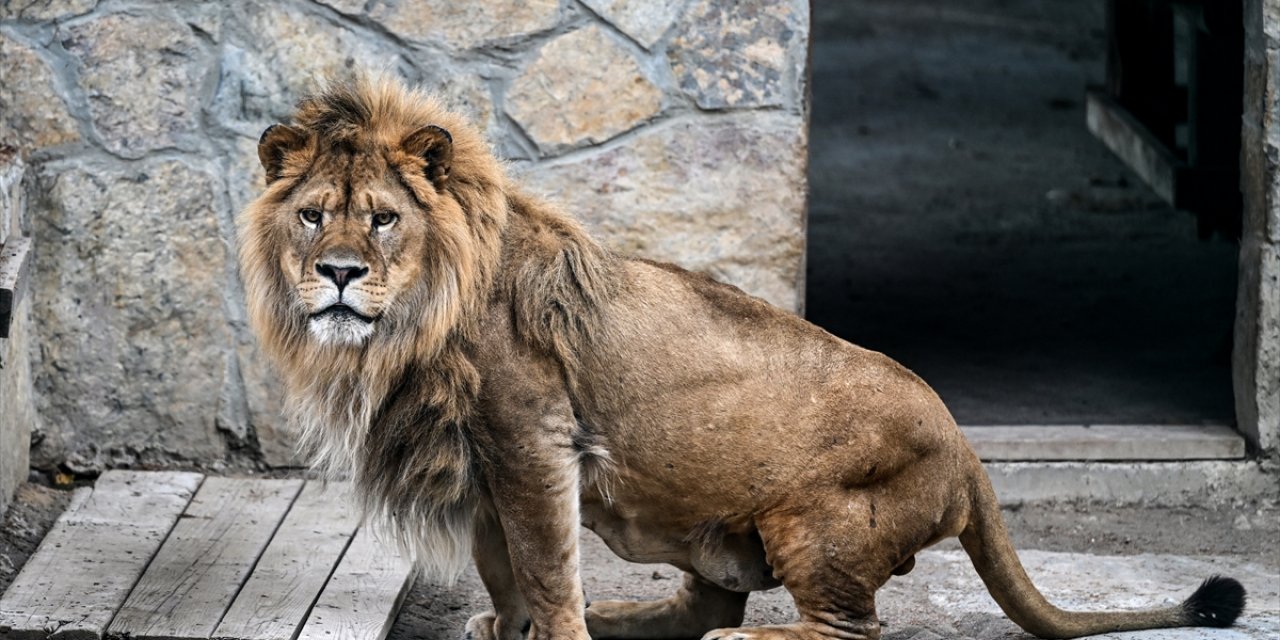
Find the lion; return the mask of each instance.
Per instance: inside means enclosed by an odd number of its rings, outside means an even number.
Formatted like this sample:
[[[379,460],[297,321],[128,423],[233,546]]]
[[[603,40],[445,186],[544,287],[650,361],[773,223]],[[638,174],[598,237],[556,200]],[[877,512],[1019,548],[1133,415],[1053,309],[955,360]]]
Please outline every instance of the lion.
[[[917,551],[957,535],[992,596],[1014,623],[1042,638],[1068,638],[1119,630],[1180,626],[1230,626],[1244,608],[1244,589],[1232,578],[1210,577],[1181,605],[1141,611],[1068,612],[1048,603],[1025,574],[1004,526],[990,480],[944,404],[924,381],[885,355],[857,347],[733,287],[671,265],[616,255],[594,240],[572,217],[511,179],[478,130],[431,97],[383,76],[332,83],[300,102],[289,123],[270,126],[257,150],[266,176],[266,190],[238,217],[239,257],[251,326],[285,382],[287,412],[316,468],[351,479],[368,518],[385,525],[436,576],[455,577],[473,560],[494,607],[466,622],[468,639],[703,638],[707,640],[877,639],[881,633],[874,600],[878,587],[913,568]],[[673,565],[684,572],[683,585],[673,597],[653,602],[586,602],[579,573],[579,525],[596,532],[622,559]],[[748,593],[782,585],[793,595],[800,619],[789,625],[741,628]]]

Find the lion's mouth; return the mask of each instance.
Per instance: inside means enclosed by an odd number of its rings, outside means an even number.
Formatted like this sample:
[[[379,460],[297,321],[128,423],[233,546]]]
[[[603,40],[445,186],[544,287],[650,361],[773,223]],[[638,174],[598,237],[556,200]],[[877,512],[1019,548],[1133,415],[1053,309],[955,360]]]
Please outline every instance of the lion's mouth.
[[[336,303],[310,315],[313,319],[325,317],[340,320],[357,320],[366,323],[373,323],[376,318],[362,314],[357,311],[353,308],[343,303]]]

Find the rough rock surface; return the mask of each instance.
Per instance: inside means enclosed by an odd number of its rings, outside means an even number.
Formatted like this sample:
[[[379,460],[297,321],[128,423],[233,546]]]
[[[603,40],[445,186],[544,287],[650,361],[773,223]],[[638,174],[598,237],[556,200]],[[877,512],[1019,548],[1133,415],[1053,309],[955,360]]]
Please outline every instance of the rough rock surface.
[[[370,1],[367,0],[319,0],[320,3],[331,7],[336,10],[346,14],[355,15],[361,14],[366,8]]]
[[[457,49],[470,49],[486,43],[506,40],[549,29],[555,25],[559,16],[559,0],[472,0],[468,2],[458,2],[454,0],[372,0],[368,15],[382,23],[399,37],[419,41],[442,41]]]
[[[77,58],[82,70],[80,83],[87,98],[94,127],[108,149],[128,158],[137,158],[150,151],[167,147],[187,146],[199,124],[200,94],[204,71],[209,67],[209,58],[191,27],[184,23],[160,17],[111,14],[66,29],[62,36],[62,45]]]
[[[0,0],[0,20],[14,19],[35,22],[42,21],[57,20],[84,14],[90,11],[98,4],[98,0]]]
[[[582,0],[586,5],[609,22],[647,49],[652,47],[670,27],[680,10],[686,3],[682,0],[650,0],[643,2],[636,2],[629,0]]]
[[[46,147],[73,142],[79,139],[77,124],[56,92],[53,74],[47,63],[33,50],[19,41],[0,33],[0,77],[5,78],[0,84],[0,141],[17,146],[25,154]]]
[[[612,247],[626,253],[676,263],[737,286],[782,308],[796,310],[800,306],[799,288],[804,247],[805,140],[799,117],[781,114],[753,114],[718,120],[712,124],[684,120],[649,129],[606,151],[528,170],[526,182],[531,188],[543,192],[582,219]]]
[[[7,338],[0,338],[0,511],[4,510],[17,487],[26,480],[30,461],[30,443],[32,430],[38,422],[31,376],[32,327],[30,319],[31,291],[23,291],[16,307],[11,310]],[[0,147],[0,247],[19,234],[25,215],[25,198],[21,188],[25,167],[15,149]],[[30,289],[29,280],[23,288]]]
[[[476,125],[491,136],[496,130],[494,103],[489,88],[481,78],[471,74],[459,74],[433,85],[428,84],[427,88],[436,91],[447,107],[465,115]]]
[[[386,46],[380,41],[349,30],[337,29],[323,18],[307,12],[295,11],[284,5],[254,3],[247,6],[243,18],[250,36],[247,42],[228,45],[223,52],[221,88],[214,100],[214,110],[231,123],[241,125],[243,134],[256,137],[267,125],[285,119],[298,99],[317,88],[320,81],[328,77],[338,77],[357,69],[385,69],[414,80],[401,53]]]
[[[507,96],[507,111],[545,151],[573,146],[586,142],[599,143],[634,127],[659,112],[662,99],[661,91],[646,77],[635,60],[599,28],[594,26],[559,37],[543,48],[538,57],[512,84]]]
[[[45,167],[39,179],[49,205],[34,221],[37,254],[34,290],[57,293],[36,298],[32,312],[41,348],[35,378],[41,417],[47,428],[60,434],[71,463],[88,467],[145,461],[157,456],[194,460],[219,460],[225,455],[225,444],[215,427],[229,338],[224,306],[227,253],[214,210],[215,178],[180,161],[156,161],[122,170],[75,164],[63,167]]]
[[[296,436],[289,428],[283,413],[283,385],[268,361],[253,341],[241,345],[237,350],[239,369],[244,386],[248,421],[257,437],[263,461],[273,467],[292,467],[305,466],[305,461],[296,455]]]
[[[670,45],[669,57],[681,88],[703,108],[715,108],[782,105],[797,91],[804,64],[803,45],[806,41],[808,10],[802,3],[782,3],[765,0],[743,0],[739,2],[720,2],[716,0],[701,0],[682,20],[680,30]]]
[[[30,355],[31,346],[30,299],[29,292],[14,311],[7,339],[0,339],[0,399],[0,512],[6,507],[15,488],[26,480],[28,470],[31,428],[37,419],[31,376]]]

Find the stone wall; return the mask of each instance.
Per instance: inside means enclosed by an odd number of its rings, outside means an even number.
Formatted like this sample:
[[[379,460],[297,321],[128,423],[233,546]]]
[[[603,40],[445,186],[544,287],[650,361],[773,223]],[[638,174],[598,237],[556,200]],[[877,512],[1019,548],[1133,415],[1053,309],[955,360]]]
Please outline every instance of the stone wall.
[[[1280,0],[1245,0],[1245,93],[1242,135],[1242,188],[1245,199],[1244,223],[1241,243],[1234,362],[1238,422],[1242,431],[1264,452],[1280,455]]]
[[[30,292],[26,291],[12,310],[6,338],[0,338],[0,514],[4,513],[15,488],[27,479],[28,474],[30,434],[36,418],[32,388],[30,358]],[[25,166],[14,150],[0,145],[0,274],[13,274],[19,271],[13,239],[23,235],[22,228],[26,221],[22,182]]]
[[[802,300],[807,105],[805,79],[809,16],[806,0],[324,0],[250,1],[0,0],[0,139],[27,154],[35,247],[34,374],[41,420],[34,464],[89,469],[122,464],[289,464],[291,445],[280,429],[273,377],[255,353],[234,268],[233,217],[261,185],[255,140],[267,125],[281,119],[318,76],[358,67],[382,68],[435,90],[483,124],[496,150],[537,190],[561,201],[619,250],[679,263],[734,283],[781,306],[798,310]]]

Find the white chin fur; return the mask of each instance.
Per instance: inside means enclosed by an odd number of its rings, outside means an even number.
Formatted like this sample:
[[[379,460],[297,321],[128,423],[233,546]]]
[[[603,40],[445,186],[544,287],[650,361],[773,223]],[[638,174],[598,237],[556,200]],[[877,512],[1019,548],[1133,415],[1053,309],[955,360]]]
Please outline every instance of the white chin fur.
[[[311,335],[319,342],[324,345],[359,345],[366,341],[373,333],[375,327],[372,323],[353,318],[337,318],[329,316],[322,316],[310,319],[308,325]]]

